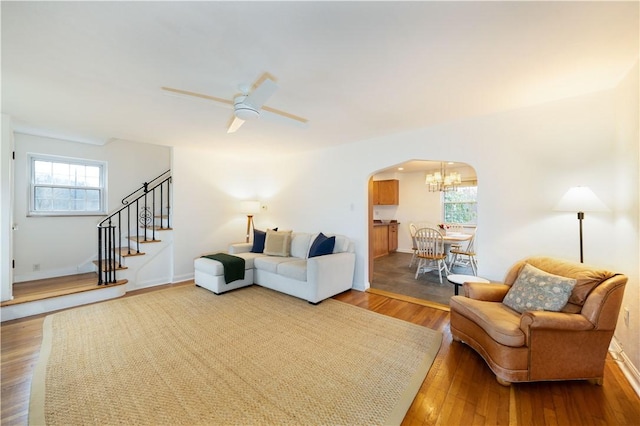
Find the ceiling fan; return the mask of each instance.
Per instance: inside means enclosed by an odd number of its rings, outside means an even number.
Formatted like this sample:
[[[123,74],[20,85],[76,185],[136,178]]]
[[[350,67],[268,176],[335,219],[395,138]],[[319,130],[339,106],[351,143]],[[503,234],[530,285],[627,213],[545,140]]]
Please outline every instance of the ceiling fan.
[[[240,87],[241,94],[237,95],[232,99],[227,99],[170,87],[162,87],[161,89],[172,94],[183,95],[217,102],[234,107],[234,113],[228,126],[227,133],[234,133],[247,121],[255,120],[262,117],[272,121],[279,121],[304,127],[306,127],[308,120],[298,116],[264,105],[267,100],[274,94],[278,87],[272,76],[265,72],[254,84],[251,88],[247,87]]]

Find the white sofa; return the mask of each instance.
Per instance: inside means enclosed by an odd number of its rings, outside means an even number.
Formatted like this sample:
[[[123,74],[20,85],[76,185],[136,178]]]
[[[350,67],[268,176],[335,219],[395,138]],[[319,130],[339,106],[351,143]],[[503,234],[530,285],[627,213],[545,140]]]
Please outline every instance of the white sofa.
[[[303,299],[315,304],[327,298],[352,288],[355,265],[355,255],[354,244],[346,237],[337,234],[333,253],[309,258],[309,251],[313,242],[318,234],[302,233],[292,233],[290,255],[286,257],[269,255],[262,253],[251,253],[252,243],[231,244],[228,253],[245,259],[245,278],[225,284],[222,263],[206,258],[198,258],[194,262],[196,284],[217,294],[253,284],[259,285]]]

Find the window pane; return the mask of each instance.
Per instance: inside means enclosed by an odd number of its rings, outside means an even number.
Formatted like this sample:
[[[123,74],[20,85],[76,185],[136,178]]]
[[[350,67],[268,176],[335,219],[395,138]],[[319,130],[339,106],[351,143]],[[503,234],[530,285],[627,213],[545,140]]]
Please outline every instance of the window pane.
[[[66,185],[72,184],[69,177],[70,169],[70,165],[68,164],[57,163],[53,163],[53,184]]]
[[[101,180],[100,182],[101,172],[101,168],[97,166],[86,166],[86,185],[88,186],[97,187],[101,186]]]
[[[70,194],[71,190],[66,188],[53,188],[53,198],[56,199],[62,199],[67,200],[70,198]]]
[[[54,199],[53,202],[53,210],[58,211],[69,211],[71,210],[70,205],[70,201],[67,199]]]
[[[470,186],[468,187],[460,187],[455,191],[445,192],[443,199],[444,215],[444,221],[448,223],[477,224],[477,186]]]
[[[35,190],[35,198],[38,199],[51,199],[53,196],[53,189],[48,187],[36,187]]]
[[[71,185],[84,186],[86,181],[85,174],[85,165],[78,165],[72,164],[70,167],[71,180],[70,178]]]
[[[35,200],[36,210],[39,211],[48,211],[52,210],[52,203],[51,199],[37,199]]]
[[[445,222],[450,223],[454,223],[473,224],[477,223],[477,203],[449,203],[445,205]]]

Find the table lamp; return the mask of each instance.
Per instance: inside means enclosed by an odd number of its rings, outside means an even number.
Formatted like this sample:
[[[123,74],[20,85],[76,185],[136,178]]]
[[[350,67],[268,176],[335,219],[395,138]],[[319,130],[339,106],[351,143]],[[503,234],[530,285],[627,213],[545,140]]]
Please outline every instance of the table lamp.
[[[582,223],[585,211],[594,212],[600,212],[609,211],[605,204],[600,200],[590,188],[583,186],[576,186],[569,189],[560,200],[553,210],[558,211],[566,211],[577,212],[577,217],[579,221],[580,255],[580,262],[583,263],[583,240]]]
[[[241,201],[240,208],[241,212],[247,215],[246,242],[249,242],[250,236],[250,232],[253,220],[253,215],[259,212],[260,206],[260,201]]]

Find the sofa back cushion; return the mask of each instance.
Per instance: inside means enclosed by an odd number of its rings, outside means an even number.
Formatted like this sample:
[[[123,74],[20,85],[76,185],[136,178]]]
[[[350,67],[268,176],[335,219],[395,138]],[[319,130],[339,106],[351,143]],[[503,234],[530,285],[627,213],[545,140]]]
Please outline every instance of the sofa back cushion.
[[[606,280],[616,275],[614,272],[596,268],[585,264],[547,257],[531,257],[516,263],[507,274],[505,278],[504,283],[508,285],[513,285],[525,264],[529,264],[548,273],[568,278],[576,279],[576,283],[572,291],[567,304],[562,310],[564,312],[571,312],[575,313],[580,311],[586,299],[593,289]]]
[[[296,232],[292,233],[291,242],[291,256],[297,258],[306,259],[308,254],[310,243],[311,245],[311,234],[305,233]]]

